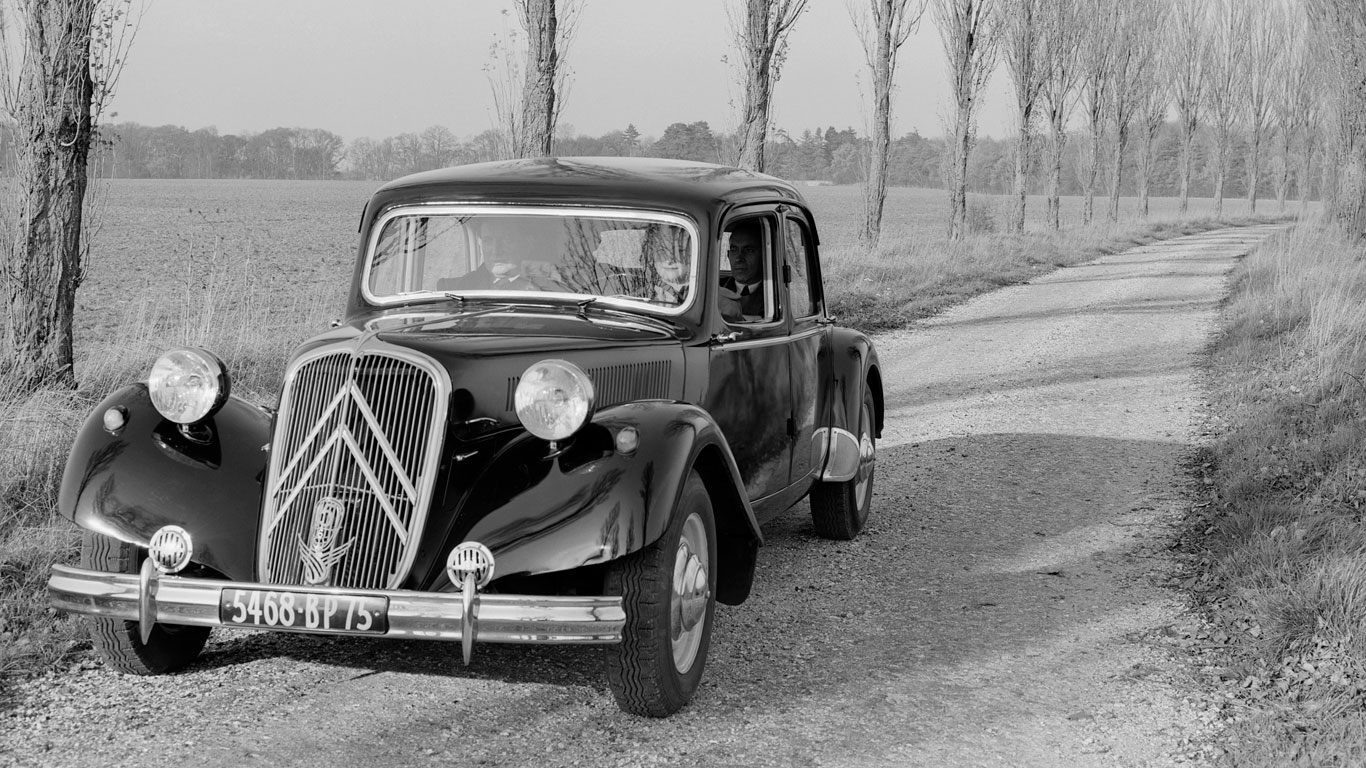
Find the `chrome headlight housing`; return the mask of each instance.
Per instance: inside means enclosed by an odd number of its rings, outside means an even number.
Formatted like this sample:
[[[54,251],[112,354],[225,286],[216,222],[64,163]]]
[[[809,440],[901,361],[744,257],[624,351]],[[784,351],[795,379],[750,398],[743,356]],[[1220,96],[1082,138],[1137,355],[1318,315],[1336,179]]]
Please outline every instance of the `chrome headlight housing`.
[[[229,393],[229,380],[222,361],[209,352],[195,348],[175,348],[164,353],[156,360],[148,379],[148,391],[153,404],[164,418],[179,424],[193,424],[213,414],[225,403]]]
[[[594,390],[591,380],[579,367],[565,360],[548,359],[532,364],[522,375],[514,393],[515,410],[520,421],[533,435],[549,441],[563,440],[578,431],[591,417],[594,404]]]

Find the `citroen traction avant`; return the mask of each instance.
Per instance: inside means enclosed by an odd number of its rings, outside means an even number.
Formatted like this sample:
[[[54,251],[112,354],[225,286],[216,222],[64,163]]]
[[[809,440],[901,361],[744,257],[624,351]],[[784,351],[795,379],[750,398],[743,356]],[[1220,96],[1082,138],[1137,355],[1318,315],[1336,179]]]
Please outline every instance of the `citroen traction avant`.
[[[472,165],[408,176],[381,187],[365,207],[345,318],[294,351],[276,404],[256,405],[230,394],[230,371],[210,351],[177,347],[156,360],[146,381],[116,391],[99,404],[74,441],[60,490],[60,511],[84,530],[80,565],[55,565],[48,589],[57,608],[88,615],[96,646],[111,667],[127,673],[154,674],[183,669],[199,656],[213,627],[458,641],[467,664],[477,642],[605,644],[606,674],[618,704],[629,713],[666,717],[689,702],[703,674],[717,603],[740,604],[751,591],[764,523],[808,496],[815,532],[835,540],[855,537],[868,516],[884,400],[876,353],[865,334],[837,326],[825,307],[815,222],[797,189],[779,179],[734,168],[656,159],[553,158]]]

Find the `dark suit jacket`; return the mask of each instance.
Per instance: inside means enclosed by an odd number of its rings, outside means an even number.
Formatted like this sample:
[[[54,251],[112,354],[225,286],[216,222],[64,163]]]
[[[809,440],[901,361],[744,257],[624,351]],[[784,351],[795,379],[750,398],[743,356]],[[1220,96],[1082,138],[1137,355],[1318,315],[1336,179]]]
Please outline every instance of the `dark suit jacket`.
[[[765,311],[762,289],[762,282],[756,286],[754,292],[746,295],[740,295],[737,283],[733,277],[727,277],[721,281],[721,286],[724,291],[728,291],[739,304],[742,313],[746,315],[763,316]]]

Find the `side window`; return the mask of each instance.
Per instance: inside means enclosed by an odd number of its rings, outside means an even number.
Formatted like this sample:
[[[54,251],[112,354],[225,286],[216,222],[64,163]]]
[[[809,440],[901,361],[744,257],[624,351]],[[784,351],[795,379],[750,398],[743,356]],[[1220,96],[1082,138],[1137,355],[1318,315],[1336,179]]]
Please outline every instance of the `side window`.
[[[810,239],[805,225],[797,219],[784,218],[784,245],[786,262],[790,268],[789,301],[792,315],[799,318],[813,315],[817,312],[816,300],[812,290],[809,266],[810,250],[808,246]]]
[[[725,255],[721,264],[720,287],[718,304],[723,317],[730,323],[754,323],[771,321],[777,317],[774,249],[775,235],[771,221],[765,217],[752,217],[733,222],[723,234],[722,251]]]

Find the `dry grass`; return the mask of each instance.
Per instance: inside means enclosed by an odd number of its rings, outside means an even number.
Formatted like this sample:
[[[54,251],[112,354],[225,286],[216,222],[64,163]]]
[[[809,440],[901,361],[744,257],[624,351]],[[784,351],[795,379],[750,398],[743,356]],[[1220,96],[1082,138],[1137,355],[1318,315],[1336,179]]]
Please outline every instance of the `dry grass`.
[[[1223,403],[1218,439],[1212,448],[1217,507],[1207,522],[1213,531],[1205,543],[1217,587],[1209,596],[1216,620],[1225,624],[1236,659],[1238,693],[1253,706],[1254,715],[1234,730],[1231,755],[1237,765],[1361,765],[1366,754],[1366,715],[1360,706],[1366,691],[1366,533],[1361,521],[1366,502],[1366,385],[1366,245],[1330,229],[1302,226],[1257,251],[1243,263],[1227,313],[1228,326],[1215,351],[1215,401]]]
[[[89,410],[111,389],[143,378],[153,358],[168,346],[193,343],[216,351],[232,370],[235,393],[259,402],[273,401],[290,349],[340,315],[354,257],[357,217],[374,185],[362,182],[124,181],[115,181],[105,193],[108,206],[93,244],[88,276],[78,296],[77,375],[82,387],[75,393],[42,392],[26,396],[0,390],[0,675],[51,667],[80,644],[78,623],[63,620],[45,607],[44,585],[51,562],[71,559],[77,554],[74,528],[55,514],[55,496],[68,446]],[[856,246],[862,194],[853,186],[806,189],[820,226],[830,303],[843,322],[870,329],[896,327],[983,291],[1136,244],[1213,226],[1211,221],[1181,222],[1174,217],[1175,201],[1155,199],[1153,222],[1080,227],[1075,220],[1081,202],[1064,200],[1066,231],[1049,235],[1034,218],[1024,236],[996,235],[1003,199],[973,196],[973,223],[982,231],[960,244],[948,245],[942,237],[948,207],[943,191],[892,189],[888,200],[883,245],[871,254]],[[1196,201],[1195,214],[1203,216],[1209,201]],[[1036,198],[1030,204],[1035,217],[1044,204]]]

